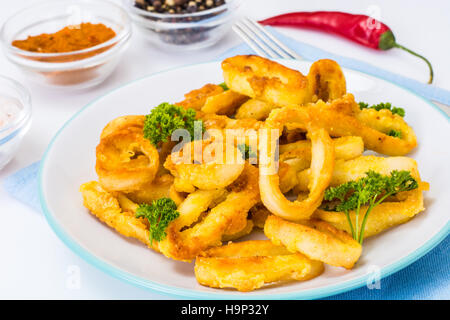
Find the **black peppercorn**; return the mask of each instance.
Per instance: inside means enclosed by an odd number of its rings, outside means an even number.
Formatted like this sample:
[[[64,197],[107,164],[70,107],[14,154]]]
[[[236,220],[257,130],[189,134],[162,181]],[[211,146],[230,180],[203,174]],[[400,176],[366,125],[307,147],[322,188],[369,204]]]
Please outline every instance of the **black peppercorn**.
[[[135,7],[149,11],[163,13],[165,12],[170,13],[191,13],[204,10],[209,9],[220,6],[225,4],[225,0],[135,0]]]
[[[151,12],[174,14],[170,18],[152,17],[146,17],[146,19],[150,19],[154,21],[161,21],[171,23],[178,23],[198,21],[211,18],[222,13],[228,9],[224,9],[220,11],[217,11],[198,16],[197,15],[176,17],[177,14],[182,14],[199,12],[221,6],[225,4],[225,0],[135,0],[135,5],[137,8]],[[193,24],[182,28],[163,30],[154,30],[159,36],[162,41],[170,44],[177,45],[191,44],[203,41],[210,37],[210,30],[217,28],[214,26],[198,26]]]

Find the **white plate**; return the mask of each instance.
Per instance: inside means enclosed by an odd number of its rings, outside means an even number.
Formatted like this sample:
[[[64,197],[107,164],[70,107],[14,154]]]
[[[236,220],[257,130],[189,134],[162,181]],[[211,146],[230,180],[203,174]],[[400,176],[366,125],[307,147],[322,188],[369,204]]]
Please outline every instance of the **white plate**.
[[[150,250],[138,242],[121,236],[91,215],[83,206],[79,186],[86,181],[97,179],[94,168],[95,162],[95,148],[98,143],[101,130],[113,118],[129,114],[147,114],[151,108],[165,101],[172,102],[182,100],[183,93],[209,82],[216,83],[222,82],[220,62],[214,62],[186,67],[157,74],[135,81],[117,89],[89,104],[64,125],[51,142],[42,162],[40,174],[40,188],[41,202],[48,221],[60,238],[78,254],[107,273],[137,285],[161,292],[184,297],[213,299],[242,298],[317,298],[342,292],[365,285],[371,271],[379,271],[382,277],[397,271],[418,259],[445,238],[449,231],[448,214],[450,207],[449,187],[450,173],[448,169],[450,132],[448,117],[435,106],[414,94],[391,83],[354,71],[344,70],[348,91],[355,94],[356,100],[375,103],[388,101],[406,110],[405,120],[414,128],[420,145],[410,156],[417,160],[422,179],[431,183],[431,188],[425,195],[426,210],[409,222],[365,241],[363,255],[355,268],[349,271],[342,268],[327,267],[323,275],[309,281],[270,286],[250,293],[242,293],[232,290],[220,290],[201,286],[196,281],[192,264],[170,260]],[[305,74],[309,71],[310,62],[282,61],[285,65],[298,69]]]

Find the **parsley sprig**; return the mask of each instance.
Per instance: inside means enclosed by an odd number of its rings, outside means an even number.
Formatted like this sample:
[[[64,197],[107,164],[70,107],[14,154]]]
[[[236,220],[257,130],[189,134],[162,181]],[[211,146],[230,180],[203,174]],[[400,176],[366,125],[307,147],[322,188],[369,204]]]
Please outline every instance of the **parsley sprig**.
[[[196,120],[196,111],[190,108],[188,109],[168,103],[162,103],[150,111],[150,114],[146,116],[143,132],[146,139],[150,140],[151,143],[156,146],[161,142],[167,142],[169,138],[176,129],[186,129],[189,133],[191,137],[191,140],[194,139],[194,132],[195,122],[201,120]],[[201,122],[202,133],[205,129],[203,123]]]
[[[150,244],[153,244],[153,240],[158,242],[162,240],[166,237],[166,229],[170,222],[177,218],[179,215],[176,204],[172,199],[168,198],[162,198],[153,201],[151,205],[147,204],[140,204],[135,215],[138,219],[142,217],[148,220],[150,225],[149,232]]]
[[[411,175],[409,171],[402,171],[394,170],[388,175],[383,175],[371,170],[365,173],[366,175],[358,180],[345,183],[336,187],[331,187],[326,190],[324,198],[327,201],[337,201],[338,203],[335,208],[336,211],[345,213],[348,222],[352,236],[355,240],[362,244],[364,237],[365,226],[369,215],[373,208],[380,204],[387,198],[400,192],[412,190],[418,188],[418,183]],[[360,228],[359,218],[361,206],[369,205],[364,215]],[[355,225],[354,227],[350,217],[351,210],[355,210]]]

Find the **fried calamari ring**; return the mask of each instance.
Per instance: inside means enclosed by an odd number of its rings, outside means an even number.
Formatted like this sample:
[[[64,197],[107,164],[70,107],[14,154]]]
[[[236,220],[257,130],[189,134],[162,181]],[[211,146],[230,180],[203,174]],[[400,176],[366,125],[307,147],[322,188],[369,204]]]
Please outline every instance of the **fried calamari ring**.
[[[340,159],[336,161],[332,177],[330,182],[330,186],[337,186],[346,182],[358,179],[366,175],[367,171],[372,170],[384,175],[389,175],[394,170],[405,170],[411,172],[412,177],[420,179],[419,173],[417,167],[417,163],[414,159],[406,157],[389,157],[387,158],[374,156],[361,156],[357,158],[345,161]],[[298,191],[307,191],[310,180],[310,170],[308,169],[298,173],[298,184],[295,189]]]
[[[312,128],[308,130],[311,141],[312,149],[311,172],[314,172],[310,187],[309,197],[302,201],[289,201],[283,194],[280,189],[280,178],[276,172],[270,172],[270,169],[276,167],[275,149],[269,145],[270,141],[264,141],[260,138],[260,154],[267,154],[268,165],[260,165],[260,178],[259,183],[260,187],[261,199],[265,206],[274,214],[287,220],[296,221],[308,219],[320,204],[323,198],[324,191],[328,186],[333,172],[334,164],[334,147],[331,139],[325,130],[313,127],[309,124],[309,117],[306,108],[283,108],[273,110],[266,122],[266,128],[270,131],[277,128],[280,133],[284,124],[288,122],[299,122]]]
[[[214,84],[207,84],[202,87],[198,89],[193,90],[184,95],[185,99],[182,101],[175,103],[175,105],[181,106],[186,109],[191,108],[196,110],[200,110],[204,105],[206,101],[209,97],[214,96],[223,92],[224,91],[222,87],[218,85]]]
[[[186,145],[184,150],[191,150],[191,157],[188,159],[182,155],[174,163],[173,159],[175,155],[173,154],[167,157],[164,167],[170,171],[175,177],[174,185],[176,190],[180,192],[192,192],[197,188],[204,190],[209,190],[223,188],[229,185],[238,178],[244,169],[244,163],[241,152],[232,145],[223,144],[223,141],[205,141],[201,142],[192,142]],[[209,150],[217,150],[216,148],[222,150],[222,154],[215,154],[207,157],[205,153]],[[234,159],[227,159],[227,151],[233,152]],[[197,151],[195,147],[195,143],[200,143],[202,148]],[[202,163],[193,163],[192,159],[202,159]],[[193,154],[197,152],[203,153],[197,156]]]
[[[159,242],[159,248],[164,255],[175,260],[189,261],[193,259],[201,252],[211,247],[217,246],[221,245],[222,238],[227,231],[231,234],[230,226],[242,225],[240,230],[233,228],[235,232],[238,232],[247,227],[247,220],[248,212],[259,200],[258,175],[258,169],[247,163],[243,172],[227,193],[225,199],[222,201],[224,195],[222,190],[198,190],[193,193],[188,195],[186,199],[178,208],[180,216],[171,223],[166,230],[167,236],[163,241]],[[206,209],[215,204],[217,204],[208,211]],[[244,221],[246,224],[241,224],[240,221]]]
[[[125,115],[127,116],[122,116],[114,119],[107,124],[104,128],[101,133],[100,139],[104,138],[108,135],[123,129],[132,128],[136,128],[142,130],[144,126],[145,119],[145,115]]]
[[[324,101],[331,101],[339,98],[346,94],[346,83],[344,75],[338,63],[332,60],[326,59],[314,61],[307,76],[311,90],[316,97]]]
[[[220,115],[226,115],[230,116],[234,114],[237,108],[249,99],[248,97],[239,93],[235,92],[231,90],[228,90],[213,96],[208,97],[205,102],[201,109],[202,112],[207,113],[212,113]]]
[[[299,140],[299,141],[279,146],[280,154],[280,167],[279,171],[280,183],[280,190],[284,193],[298,185],[298,179],[297,175],[299,171],[305,170],[310,167],[311,161],[311,140]],[[332,139],[335,152],[335,159],[352,159],[361,155],[364,151],[364,147],[362,139],[359,137],[348,136],[334,139]]]
[[[259,99],[279,107],[293,105],[301,105],[310,102],[317,101],[319,98],[325,101],[336,99],[340,97],[346,93],[346,85],[344,76],[341,69],[337,63],[331,60],[319,60],[313,63],[307,77],[296,70],[291,69],[273,61],[257,56],[251,55],[237,56],[226,59],[222,62],[223,75],[226,83],[229,88],[235,91],[250,97]]]
[[[209,114],[197,113],[199,119],[201,119],[206,129],[217,129],[221,130],[226,129],[235,129],[254,130],[258,130],[264,126],[264,122],[249,118],[243,119],[232,119],[227,116],[223,115]]]
[[[263,120],[267,118],[272,110],[277,107],[269,103],[256,99],[251,99],[241,105],[238,109],[235,116],[236,119],[247,119],[249,118],[259,120]]]
[[[342,159],[347,160],[355,158],[362,155],[364,151],[364,144],[362,138],[357,136],[346,136],[332,139],[335,151],[335,155],[336,159]],[[279,147],[280,161],[284,161],[289,159],[296,158],[309,159],[308,167],[311,160],[311,140],[300,140],[295,142],[281,145]]]
[[[96,180],[82,184],[80,188],[84,201],[84,206],[95,216],[100,220],[124,236],[134,238],[147,245],[148,247],[158,251],[158,243],[153,240],[153,245],[150,244],[148,227],[143,219],[136,218],[131,211],[125,211],[120,205],[118,200],[114,195],[102,188],[102,187]],[[135,207],[127,201],[127,204],[131,209]]]
[[[427,189],[427,185],[422,182],[420,184],[420,188],[406,192],[405,191],[406,200],[396,202],[390,201],[386,201],[373,208],[369,215],[365,226],[364,237],[365,238],[375,235],[385,230],[395,226],[409,221],[416,215],[424,210],[422,191]],[[317,209],[313,216],[329,223],[338,229],[345,231],[351,235],[351,232],[347,218],[343,212],[326,211],[321,209]],[[355,212],[351,211],[349,213],[352,224],[354,227],[356,225]],[[360,216],[364,216],[368,206],[362,206],[360,210]],[[361,229],[362,219],[360,219],[360,231]]]
[[[244,228],[234,233],[229,234],[225,233],[224,234],[222,237],[222,242],[233,241],[241,238],[251,233],[254,227],[254,224],[252,220],[248,219],[247,221],[246,219],[246,224]]]
[[[195,267],[195,274],[198,282],[203,285],[215,288],[235,288],[240,291],[246,292],[261,288],[264,284],[282,281],[302,281],[311,279],[321,274],[324,269],[323,263],[311,260],[299,253],[291,253],[282,246],[277,246],[266,240],[255,240],[236,243],[231,243],[222,247],[212,248],[202,254],[196,258]]]
[[[412,128],[406,123],[402,117],[396,114],[392,114],[391,110],[383,109],[378,111],[374,109],[363,109],[355,115],[356,119],[373,129],[374,129],[385,134],[390,138],[386,138],[384,144],[386,144],[385,148],[389,151],[393,149],[398,143],[401,150],[397,153],[388,155],[403,155],[408,153],[417,146],[417,138]],[[391,129],[401,133],[401,137],[393,137],[389,136]],[[399,144],[397,140],[402,141]],[[392,141],[390,139],[398,139]]]
[[[230,89],[252,98],[256,98],[278,106],[297,105],[312,101],[312,95],[309,87],[307,78],[298,71],[286,67],[273,61],[258,56],[250,55],[241,55],[225,59],[222,63],[223,74],[225,82]]]
[[[136,128],[127,128],[112,133],[101,139],[99,144],[96,149],[96,171],[99,177],[100,184],[106,189],[110,191],[129,191],[136,190],[144,185],[152,182],[158,169],[159,163],[159,155],[157,150],[148,140],[143,137],[142,131]]]
[[[335,137],[346,136],[360,136],[363,140],[366,148],[382,154],[393,156],[400,156],[408,153],[417,146],[417,140],[413,130],[399,115],[393,114],[388,110],[383,110],[377,111],[373,109],[359,110],[359,108],[354,100],[352,95],[348,94],[344,100],[340,99],[336,100],[329,104],[320,100],[315,104],[308,105],[309,113],[312,120],[317,125],[327,130],[331,136]],[[401,132],[401,138],[395,137],[388,135],[390,130],[396,130]],[[352,115],[338,109],[354,110]],[[348,105],[346,109],[345,105]]]
[[[133,201],[137,203],[152,203],[152,201],[162,198],[168,197],[172,198],[171,196],[170,189],[173,184],[174,179],[172,175],[168,174],[164,174],[164,175],[157,177],[150,183],[145,184],[138,189],[130,192],[126,192],[126,196]]]
[[[266,219],[264,230],[265,235],[276,245],[284,245],[289,251],[302,253],[311,259],[321,261],[331,265],[351,269],[358,260],[362,251],[362,246],[347,233],[337,229],[326,222],[318,220],[301,221],[302,224],[287,221],[272,215]]]

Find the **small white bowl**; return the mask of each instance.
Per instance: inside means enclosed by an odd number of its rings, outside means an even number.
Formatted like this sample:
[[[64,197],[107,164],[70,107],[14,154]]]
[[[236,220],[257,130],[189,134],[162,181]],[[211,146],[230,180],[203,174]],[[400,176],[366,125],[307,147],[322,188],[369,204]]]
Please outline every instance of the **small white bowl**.
[[[128,14],[119,6],[108,1],[100,0],[49,0],[31,6],[15,14],[5,22],[0,32],[0,38],[6,57],[23,71],[28,79],[50,86],[76,88],[84,88],[96,85],[106,79],[112,72],[117,65],[124,51],[127,47],[131,36],[131,24]],[[41,53],[22,50],[12,45],[13,40],[24,39],[30,35],[38,35],[44,33],[53,33],[69,25],[75,25],[83,22],[102,23],[116,31],[116,36],[108,41],[86,49],[71,52],[57,53]]]
[[[21,84],[16,81],[6,77],[0,76],[0,96],[6,97],[12,99],[17,102],[17,105],[20,110],[14,120],[4,126],[0,127],[0,169],[4,167],[15,155],[21,142],[23,137],[29,129],[31,124],[31,100],[30,95],[26,89]]]

